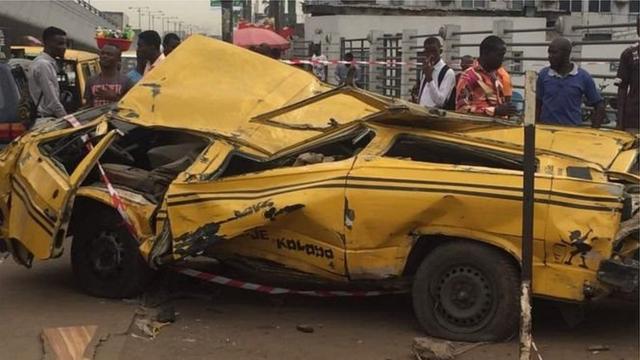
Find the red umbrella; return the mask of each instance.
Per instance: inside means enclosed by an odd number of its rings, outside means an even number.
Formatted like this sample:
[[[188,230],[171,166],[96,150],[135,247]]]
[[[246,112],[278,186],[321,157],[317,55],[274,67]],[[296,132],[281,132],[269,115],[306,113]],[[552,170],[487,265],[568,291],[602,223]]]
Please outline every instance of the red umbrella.
[[[284,49],[288,49],[290,45],[289,41],[278,34],[268,29],[251,27],[247,27],[245,28],[241,28],[235,31],[233,37],[233,41],[235,45],[247,48],[251,46],[258,46],[265,43],[269,48]]]

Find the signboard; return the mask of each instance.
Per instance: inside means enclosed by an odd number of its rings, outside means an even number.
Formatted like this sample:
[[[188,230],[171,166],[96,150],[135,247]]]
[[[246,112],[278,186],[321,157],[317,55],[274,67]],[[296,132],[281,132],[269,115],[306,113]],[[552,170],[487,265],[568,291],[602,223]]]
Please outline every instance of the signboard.
[[[240,10],[243,6],[244,4],[244,0],[234,0],[232,1],[234,9],[237,8]],[[210,0],[210,7],[215,8],[220,8],[222,0]]]

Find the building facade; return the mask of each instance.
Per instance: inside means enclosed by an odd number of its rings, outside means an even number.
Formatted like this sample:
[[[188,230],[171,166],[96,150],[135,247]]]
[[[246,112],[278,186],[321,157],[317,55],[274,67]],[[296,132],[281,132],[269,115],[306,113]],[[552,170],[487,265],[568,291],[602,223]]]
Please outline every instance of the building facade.
[[[410,33],[419,35],[436,34],[446,25],[458,26],[462,33],[495,29],[497,23],[512,22],[512,29],[555,29],[550,31],[515,32],[507,36],[507,42],[518,44],[527,43],[539,43],[535,46],[517,45],[509,48],[507,68],[514,73],[513,79],[516,86],[521,87],[524,82],[521,72],[525,70],[538,70],[547,65],[547,47],[539,45],[549,41],[561,33],[573,41],[596,40],[624,40],[637,38],[635,27],[572,30],[573,26],[617,24],[635,22],[638,15],[640,0],[430,0],[307,0],[303,8],[305,15],[305,41],[322,44],[325,54],[331,59],[337,59],[342,56],[349,39],[365,39],[370,45],[375,39],[370,38],[372,33],[394,35]],[[596,81],[610,97],[616,90],[612,81],[619,61],[584,61],[579,64],[592,74],[601,75]],[[629,44],[609,45],[577,45],[575,58],[617,58]],[[478,44],[488,33],[480,34],[464,34],[456,41],[462,45],[457,54],[478,56]],[[536,59],[518,61],[519,57]],[[457,64],[450,59],[450,65],[455,68]],[[563,27],[563,31],[554,31]]]

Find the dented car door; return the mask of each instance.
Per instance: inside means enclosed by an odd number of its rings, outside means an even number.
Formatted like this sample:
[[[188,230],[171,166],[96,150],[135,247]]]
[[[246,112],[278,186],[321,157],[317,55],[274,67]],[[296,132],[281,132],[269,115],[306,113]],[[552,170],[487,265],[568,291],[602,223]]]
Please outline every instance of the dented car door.
[[[398,136],[382,133],[377,143],[372,145],[372,151],[359,156],[348,178],[346,196],[348,207],[345,212],[347,224],[346,239],[350,279],[383,279],[401,275],[405,264],[395,259],[407,259],[412,246],[423,237],[446,236],[479,240],[504,249],[519,258],[520,252],[522,185],[521,156],[455,143],[445,140],[408,134]],[[534,242],[534,263],[544,263],[544,239],[551,177],[537,173],[536,178],[536,192]]]
[[[225,161],[213,180],[193,182],[174,182],[170,188],[167,197],[168,216],[173,237],[173,251],[176,258],[198,254],[215,245],[214,256],[232,255],[227,251],[246,258],[267,259],[301,271],[329,276],[343,276],[345,272],[344,245],[344,201],[346,177],[354,162],[354,152],[362,145],[358,142],[342,156],[322,156],[321,149],[332,149],[332,141],[340,141],[349,144],[370,132],[360,129],[351,129],[328,137],[329,144],[322,142],[310,144],[301,149],[292,149],[287,153],[267,159],[258,159],[230,148]]]
[[[67,226],[76,191],[82,182],[93,168],[100,157],[118,135],[115,130],[108,133],[84,156],[70,173],[63,165],[58,163],[50,157],[42,153],[40,144],[56,138],[46,138],[38,142],[30,142],[26,144],[17,163],[15,171],[11,179],[11,211],[9,221],[8,238],[13,239],[12,252],[26,264],[30,263],[32,255],[38,259],[44,259],[60,256],[62,252],[62,244],[66,234]],[[29,254],[25,254],[23,249],[27,250]]]

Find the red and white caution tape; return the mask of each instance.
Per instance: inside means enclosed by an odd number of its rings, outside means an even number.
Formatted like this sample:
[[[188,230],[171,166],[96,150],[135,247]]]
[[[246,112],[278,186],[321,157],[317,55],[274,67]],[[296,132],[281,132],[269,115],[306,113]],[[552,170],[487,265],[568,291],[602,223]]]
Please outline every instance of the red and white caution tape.
[[[370,65],[394,66],[418,67],[423,65],[423,62],[408,61],[410,62],[396,61],[358,61],[328,60],[306,59],[290,59],[292,60],[281,59],[280,61],[287,64],[292,65],[326,65],[347,64]],[[602,61],[600,62],[580,62],[581,65],[590,65],[607,64],[611,63]],[[540,64],[540,66],[545,66],[548,64]],[[526,61],[532,61],[530,60],[523,60]]]
[[[392,61],[354,61],[332,60],[303,59],[297,59],[285,60],[279,61],[292,65],[298,65],[302,64],[311,65],[325,65],[348,64],[371,65],[398,66],[422,66],[422,62],[414,62]]]
[[[205,281],[217,284],[240,289],[255,291],[272,295],[291,294],[318,297],[369,297],[394,294],[406,293],[406,291],[336,291],[314,290],[297,290],[278,287],[274,287],[233,279],[218,275],[187,268],[174,268],[176,272]]]
[[[112,203],[122,218],[125,225],[132,236],[136,239],[138,238],[134,227],[128,216],[124,202],[113,186],[99,160],[96,164],[100,174],[101,178],[107,189],[111,198]],[[81,123],[72,114],[64,117],[65,120],[75,128],[80,127]],[[83,135],[82,139],[85,143],[88,150],[89,151],[93,150],[93,145],[89,141],[88,135]]]

